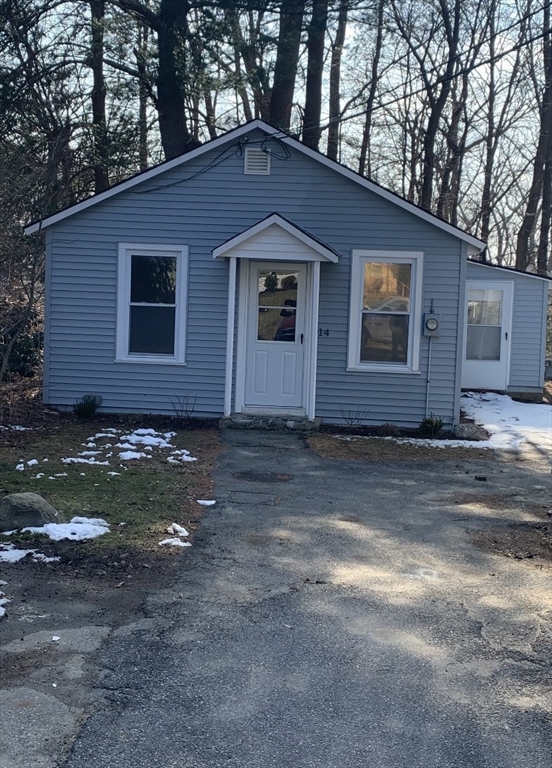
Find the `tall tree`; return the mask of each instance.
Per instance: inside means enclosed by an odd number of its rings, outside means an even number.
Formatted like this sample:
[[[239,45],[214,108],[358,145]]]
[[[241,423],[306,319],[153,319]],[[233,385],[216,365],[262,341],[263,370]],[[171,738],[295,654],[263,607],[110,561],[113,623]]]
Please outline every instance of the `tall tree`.
[[[322,84],[324,65],[325,40],[328,16],[328,0],[312,0],[312,14],[308,29],[307,46],[307,70],[305,103],[303,117],[303,142],[312,149],[318,150],[321,134],[321,128],[320,124],[322,101]]]
[[[271,124],[284,130],[288,130],[290,126],[291,115],[300,50],[302,24],[305,7],[305,0],[281,0],[280,7],[280,19],[278,43],[274,72],[274,78],[271,95],[269,119]]]
[[[539,204],[543,203],[543,191],[545,197],[550,203],[549,172],[550,144],[552,140],[552,42],[550,22],[550,3],[544,6],[542,18],[543,22],[542,49],[544,77],[539,113],[540,122],[538,143],[534,159],[531,184],[528,192],[524,215],[517,239],[516,258],[516,265],[518,269],[526,270],[531,260],[529,244],[535,229]],[[550,209],[548,204],[548,211],[543,211],[545,232],[541,234],[541,246],[539,250],[540,261],[539,270],[546,271],[546,262],[548,257],[546,252],[549,234]]]
[[[106,90],[104,74],[104,34],[105,12],[105,0],[90,0],[91,16],[91,55],[90,59],[93,78],[93,86],[91,95],[92,109],[92,120],[94,143],[94,170],[95,192],[99,193],[105,190],[109,186],[108,172],[108,145],[106,111]]]
[[[335,161],[338,157],[339,141],[339,121],[341,110],[341,98],[340,94],[342,57],[346,34],[349,6],[349,0],[340,0],[339,7],[337,25],[334,42],[332,46],[329,81],[329,119],[326,155]]]

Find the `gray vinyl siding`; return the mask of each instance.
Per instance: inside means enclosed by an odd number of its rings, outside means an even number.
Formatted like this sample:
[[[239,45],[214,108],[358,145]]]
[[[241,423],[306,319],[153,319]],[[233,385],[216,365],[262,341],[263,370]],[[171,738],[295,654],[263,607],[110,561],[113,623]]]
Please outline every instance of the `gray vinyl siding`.
[[[529,391],[543,387],[544,383],[545,334],[546,322],[548,281],[539,278],[471,262],[468,263],[467,278],[471,280],[484,280],[496,282],[506,281],[514,284],[512,320],[512,332],[510,352],[510,366],[508,390],[514,392]]]
[[[221,416],[223,411],[225,371],[228,263],[212,258],[212,249],[276,211],[327,243],[342,255],[338,264],[323,263],[321,269],[319,327],[331,333],[318,339],[317,415],[329,422],[343,422],[343,409],[367,411],[369,423],[393,422],[408,426],[417,425],[426,412],[428,339],[422,338],[420,374],[406,375],[346,371],[351,257],[352,249],[382,249],[424,252],[423,311],[428,311],[433,298],[435,311],[442,315],[441,336],[433,342],[429,410],[450,424],[454,421],[462,250],[460,240],[294,150],[285,162],[273,154],[271,176],[243,175],[243,159],[232,154],[194,179],[187,180],[218,157],[218,149],[52,225],[50,262],[51,276],[48,357],[48,403],[66,409],[85,393],[102,395],[102,411],[115,412],[173,413],[171,399],[188,394],[197,397],[195,416]],[[117,244],[121,242],[188,245],[189,269],[186,366],[115,362],[117,279]]]

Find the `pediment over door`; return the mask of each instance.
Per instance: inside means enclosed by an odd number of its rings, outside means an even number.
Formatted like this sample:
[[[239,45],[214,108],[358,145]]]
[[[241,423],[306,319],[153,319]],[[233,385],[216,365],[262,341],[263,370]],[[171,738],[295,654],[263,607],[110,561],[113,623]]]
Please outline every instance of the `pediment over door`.
[[[229,258],[241,258],[272,261],[329,262],[337,263],[339,259],[339,253],[334,249],[309,233],[278,214],[271,215],[212,250],[214,259]]]

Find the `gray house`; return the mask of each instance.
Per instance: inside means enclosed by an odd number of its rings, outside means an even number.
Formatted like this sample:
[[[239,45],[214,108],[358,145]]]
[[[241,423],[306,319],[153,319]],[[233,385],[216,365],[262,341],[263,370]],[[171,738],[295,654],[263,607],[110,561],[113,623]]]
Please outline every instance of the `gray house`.
[[[485,246],[481,241],[321,155],[258,119],[29,227],[27,234],[45,230],[47,262],[44,401],[63,410],[85,394],[100,395],[103,412],[174,413],[174,403],[181,398],[195,399],[194,415],[214,417],[238,413],[303,416],[337,424],[353,415],[373,424],[388,422],[415,427],[429,412],[441,417],[448,426],[458,420],[461,386],[501,389],[542,387],[543,328],[545,308],[545,281],[468,262]],[[482,367],[498,352],[501,360],[507,360],[508,374],[496,379],[474,374],[473,358]],[[515,319],[506,327],[502,321],[507,301]],[[511,284],[512,300],[494,284]],[[516,311],[526,318],[527,331],[517,326]],[[506,334],[507,359],[501,337]]]

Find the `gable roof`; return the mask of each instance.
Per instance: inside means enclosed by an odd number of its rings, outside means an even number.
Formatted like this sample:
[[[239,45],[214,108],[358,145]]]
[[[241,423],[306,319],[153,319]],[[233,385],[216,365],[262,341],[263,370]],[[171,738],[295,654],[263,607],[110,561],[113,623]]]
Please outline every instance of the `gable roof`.
[[[336,250],[294,223],[278,214],[274,213],[213,249],[212,253],[215,259],[233,255],[231,251],[250,240],[265,232],[272,227],[276,227],[290,235],[296,240],[300,241],[313,253],[310,260],[338,262],[340,255]],[[297,260],[294,255],[293,260]]]
[[[524,276],[530,278],[535,278],[547,281],[552,281],[552,277],[547,275],[532,273],[512,267],[483,262],[473,259],[468,259],[469,263],[477,265],[481,267],[489,267],[489,268],[501,270]],[[552,290],[552,285],[550,285],[548,290]]]
[[[320,153],[307,147],[295,138],[259,119],[249,122],[220,136],[191,151],[153,167],[111,187],[105,191],[88,198],[44,219],[29,224],[25,229],[25,234],[36,233],[64,219],[167,171],[191,161],[211,150],[216,149],[231,141],[239,138],[256,129],[262,130],[269,136],[317,161],[381,197],[467,243],[471,253],[482,251],[486,244],[477,238],[403,198]]]

